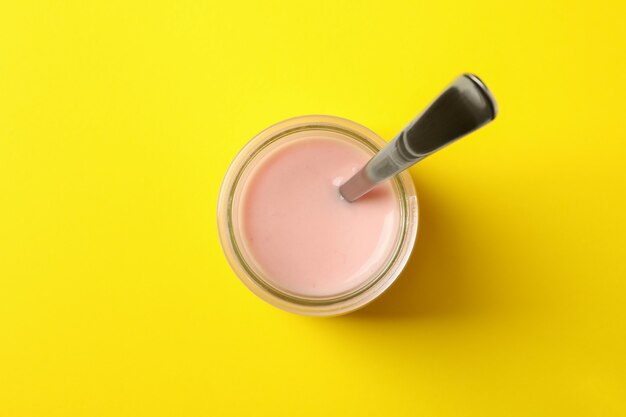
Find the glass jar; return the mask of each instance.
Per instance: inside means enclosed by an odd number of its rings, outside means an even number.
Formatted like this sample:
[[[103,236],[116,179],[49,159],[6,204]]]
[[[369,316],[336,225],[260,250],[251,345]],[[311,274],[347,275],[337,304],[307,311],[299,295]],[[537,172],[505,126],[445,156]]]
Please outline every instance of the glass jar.
[[[295,313],[313,316],[326,316],[344,314],[362,307],[377,297],[391,285],[402,271],[410,256],[416,237],[418,222],[418,205],[414,185],[410,174],[405,171],[392,179],[394,192],[399,201],[400,213],[399,229],[394,247],[383,266],[358,287],[344,293],[323,297],[308,297],[298,294],[292,294],[273,285],[255,265],[253,257],[246,251],[240,227],[240,202],[247,178],[261,160],[279,146],[322,130],[325,135],[355,144],[371,155],[379,151],[387,142],[368,129],[352,121],[332,116],[320,115],[313,115],[293,118],[278,123],[264,130],[247,143],[234,159],[227,172],[222,184],[218,201],[218,226],[221,243],[225,254],[232,268],[241,281],[253,292],[262,299],[279,308]]]

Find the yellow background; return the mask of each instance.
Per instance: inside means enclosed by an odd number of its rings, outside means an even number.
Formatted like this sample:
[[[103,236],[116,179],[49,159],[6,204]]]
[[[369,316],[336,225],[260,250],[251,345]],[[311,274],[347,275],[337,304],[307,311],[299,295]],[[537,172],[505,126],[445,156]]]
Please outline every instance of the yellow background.
[[[147,416],[622,416],[626,415],[626,246],[625,9],[621,2],[541,1],[280,1],[248,2],[176,1],[2,1],[0,11],[0,417]],[[383,297],[361,312],[333,319],[298,317],[261,302],[236,279],[221,252],[216,229],[216,201],[221,180],[235,153],[262,128],[288,117],[313,113],[333,114],[361,122],[389,140],[449,82],[465,70],[482,76],[499,101],[501,112],[496,122],[412,168],[421,203],[421,222],[417,246],[405,274]]]

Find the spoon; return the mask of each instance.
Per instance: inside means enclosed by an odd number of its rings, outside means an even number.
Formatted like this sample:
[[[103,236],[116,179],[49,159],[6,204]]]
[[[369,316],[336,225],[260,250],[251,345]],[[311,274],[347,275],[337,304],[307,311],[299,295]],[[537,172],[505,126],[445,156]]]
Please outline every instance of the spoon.
[[[418,116],[414,119],[380,151],[359,171],[339,188],[341,196],[349,202],[353,202],[371,190],[379,183],[396,175],[438,150],[493,120],[497,113],[497,105],[495,99],[482,81],[476,76],[469,73],[460,76],[451,84]]]

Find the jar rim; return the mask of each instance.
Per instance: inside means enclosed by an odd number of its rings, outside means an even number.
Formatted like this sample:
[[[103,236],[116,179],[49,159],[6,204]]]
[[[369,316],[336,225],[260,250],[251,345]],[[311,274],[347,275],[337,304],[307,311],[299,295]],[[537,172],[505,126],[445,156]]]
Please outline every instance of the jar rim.
[[[375,298],[393,283],[408,260],[415,240],[417,228],[417,200],[412,179],[406,171],[392,179],[396,193],[400,203],[400,228],[394,249],[383,267],[376,275],[350,291],[335,295],[323,297],[308,297],[289,293],[276,287],[262,277],[252,266],[241,249],[233,222],[233,205],[244,173],[267,148],[289,138],[293,134],[308,131],[328,131],[341,134],[363,145],[373,153],[379,151],[386,142],[369,129],[349,120],[333,116],[313,115],[291,118],[270,126],[251,139],[235,157],[224,178],[218,200],[218,228],[223,250],[231,266],[240,280],[258,296],[271,304],[288,311],[308,315],[333,315],[345,313],[361,307]]]

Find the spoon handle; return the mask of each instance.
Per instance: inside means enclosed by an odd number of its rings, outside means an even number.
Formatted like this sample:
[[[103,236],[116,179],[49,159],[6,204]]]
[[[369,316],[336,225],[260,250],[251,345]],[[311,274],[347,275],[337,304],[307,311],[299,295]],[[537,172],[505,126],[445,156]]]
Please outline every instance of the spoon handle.
[[[366,164],[367,165],[340,187],[340,193],[347,201],[354,201],[372,189],[376,184],[397,174],[438,150],[493,120],[497,113],[497,105],[491,93],[477,76],[470,74],[463,74],[447,87],[421,114],[414,119],[390,142]]]

